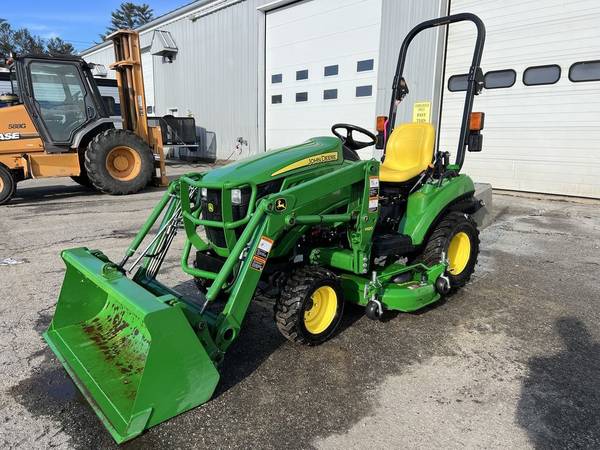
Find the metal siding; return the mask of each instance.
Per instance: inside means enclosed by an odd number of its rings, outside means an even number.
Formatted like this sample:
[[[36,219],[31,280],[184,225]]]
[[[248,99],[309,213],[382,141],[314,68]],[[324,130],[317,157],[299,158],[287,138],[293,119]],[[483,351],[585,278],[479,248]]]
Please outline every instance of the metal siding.
[[[600,5],[597,0],[566,1],[562,0],[529,1],[508,0],[501,3],[489,0],[451,0],[452,13],[470,11],[479,15],[486,25],[487,34],[482,63],[483,70],[514,69],[517,74],[515,85],[509,88],[484,90],[475,100],[475,110],[485,111],[486,115],[482,153],[471,153],[466,155],[465,170],[479,181],[491,183],[497,188],[600,198],[600,164],[597,156],[600,152],[600,82],[572,83],[568,78],[569,67],[576,61],[598,59],[600,52]],[[472,27],[457,25],[449,34],[446,76],[466,72],[475,34]],[[464,93],[451,93],[445,90],[442,135],[442,142],[450,149],[454,149],[458,140],[458,129]],[[562,68],[561,79],[554,85],[525,86],[521,79],[526,67],[557,63]]]
[[[376,109],[378,115],[388,115],[391,96],[391,89],[399,52],[403,40],[408,32],[415,26],[423,21],[446,15],[448,4],[447,0],[383,0],[377,97],[377,105]],[[443,66],[442,50],[445,31],[442,27],[435,30],[425,31],[416,37],[411,44],[405,66],[404,76],[407,81],[410,92],[398,109],[397,122],[411,122],[413,103],[421,101],[432,101],[432,121],[436,126],[439,107],[439,96]]]
[[[114,70],[109,69],[110,64],[114,63],[114,54],[113,45],[108,46],[103,48],[102,49],[89,54],[82,54],[82,56],[86,62],[90,63],[101,64],[105,66],[107,71],[107,78],[112,79],[116,78]]]
[[[263,150],[261,108],[256,106],[263,102],[263,65],[258,63],[263,59],[263,47],[259,33],[264,14],[256,9],[267,1],[247,0],[208,14],[193,21],[185,17],[160,29],[170,31],[180,50],[172,63],[165,63],[156,58],[154,72],[156,110],[158,115],[167,114],[170,107],[177,107],[180,116],[191,114],[196,118],[196,124],[217,135],[217,158],[240,158]],[[241,146],[241,152],[236,151],[236,141],[239,136],[248,143]]]

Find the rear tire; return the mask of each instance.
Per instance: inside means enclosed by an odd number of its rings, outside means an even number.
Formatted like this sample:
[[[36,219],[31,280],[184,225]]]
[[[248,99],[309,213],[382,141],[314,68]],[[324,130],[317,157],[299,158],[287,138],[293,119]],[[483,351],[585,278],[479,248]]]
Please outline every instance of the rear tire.
[[[85,168],[92,185],[100,191],[113,195],[124,195],[138,192],[147,186],[152,178],[154,170],[154,160],[152,152],[148,145],[132,132],[124,130],[109,129],[95,136],[88,146],[85,155]]]
[[[450,281],[451,290],[455,291],[467,283],[475,270],[479,251],[479,233],[476,223],[469,215],[458,212],[451,212],[442,219],[435,228],[428,240],[422,254],[416,259],[429,266],[440,263],[444,254],[449,264],[447,275]]]
[[[78,176],[72,176],[71,179],[78,184],[85,187],[92,188],[94,187],[86,172],[82,171],[82,174]]]
[[[285,338],[293,342],[309,345],[318,345],[332,337],[340,325],[344,308],[342,290],[336,275],[332,272],[324,268],[316,266],[305,266],[293,271],[289,277],[275,305],[275,318],[278,329]]]
[[[0,205],[6,204],[11,200],[14,195],[16,191],[16,182],[15,178],[10,170],[4,166],[0,164]]]

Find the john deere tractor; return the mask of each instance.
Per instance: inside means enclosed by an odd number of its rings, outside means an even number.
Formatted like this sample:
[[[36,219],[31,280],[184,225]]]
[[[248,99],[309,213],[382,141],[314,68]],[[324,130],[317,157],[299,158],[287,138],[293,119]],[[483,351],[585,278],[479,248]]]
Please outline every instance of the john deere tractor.
[[[301,344],[318,345],[333,337],[341,322],[346,301],[364,306],[369,319],[380,319],[388,311],[417,311],[458,289],[468,281],[476,265],[479,243],[477,226],[471,216],[480,207],[471,178],[461,173],[466,150],[481,151],[483,114],[471,114],[473,98],[482,89],[481,57],[485,33],[483,23],[473,14],[460,14],[424,22],[410,31],[401,48],[394,81],[389,117],[379,120],[379,137],[357,126],[342,124],[333,125],[334,137],[316,137],[302,144],[271,151],[204,173],[190,173],[173,182],[119,262],[112,262],[101,251],[81,248],[62,251],[67,270],[54,318],[44,337],[116,441],[128,441],[150,427],[210,400],[219,381],[219,368],[228,349],[238,337],[251,301],[260,296],[273,298],[275,325],[288,340]],[[476,24],[478,35],[469,75],[458,147],[452,164],[448,153],[435,150],[435,130],[430,123],[396,124],[397,107],[410,90],[402,74],[409,44],[420,31],[461,21],[470,21]],[[156,280],[171,243],[180,229],[185,237],[180,269],[196,279],[200,292],[192,299]],[[359,159],[357,149],[376,144],[385,149],[383,161]],[[365,135],[369,140],[355,140],[355,133]]]

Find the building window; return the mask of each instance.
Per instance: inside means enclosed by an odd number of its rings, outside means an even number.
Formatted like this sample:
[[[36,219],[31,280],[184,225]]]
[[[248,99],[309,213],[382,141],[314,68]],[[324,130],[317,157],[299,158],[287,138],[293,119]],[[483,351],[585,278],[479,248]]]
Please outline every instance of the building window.
[[[577,62],[572,65],[569,70],[569,79],[573,82],[600,81],[600,60],[595,60],[593,61],[589,61]]]
[[[366,85],[364,86],[357,86],[356,89],[356,97],[367,97],[372,95],[372,85]]]
[[[308,69],[306,69],[302,70],[296,71],[296,80],[303,80],[308,79]]]
[[[448,90],[452,92],[466,91],[468,84],[468,74],[460,74],[451,76],[448,80]]]
[[[338,95],[338,90],[336,89],[328,89],[323,91],[323,98],[324,100],[337,99]]]
[[[280,94],[278,95],[272,95],[271,99],[271,103],[274,104],[281,104],[282,102],[282,95]]]
[[[325,66],[324,69],[324,76],[331,76],[338,75],[339,68],[338,65],[332,65],[328,66]]]
[[[360,72],[373,70],[374,66],[374,59],[367,59],[369,60],[365,60],[359,61],[357,63],[357,72]]]
[[[513,86],[516,81],[516,72],[512,69],[507,69],[505,70],[490,71],[485,74],[484,81],[484,87],[487,89],[508,88]]]
[[[271,79],[271,83],[273,84],[277,83],[281,83],[282,81],[282,74],[272,74]]]
[[[299,92],[297,93],[296,94],[296,102],[304,102],[308,101],[308,93],[306,92]]]
[[[527,86],[555,84],[560,79],[561,69],[559,65],[546,65],[542,66],[536,66],[527,68],[523,74],[523,84]]]

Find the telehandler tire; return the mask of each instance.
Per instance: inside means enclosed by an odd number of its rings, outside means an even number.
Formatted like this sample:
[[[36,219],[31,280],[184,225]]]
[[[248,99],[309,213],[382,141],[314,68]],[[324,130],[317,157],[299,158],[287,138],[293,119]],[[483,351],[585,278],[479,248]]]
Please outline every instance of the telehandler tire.
[[[89,144],[85,154],[85,168],[92,185],[100,191],[113,195],[124,195],[138,192],[147,186],[152,178],[154,170],[154,158],[151,150],[145,142],[132,132],[125,130],[109,129],[98,134]]]
[[[448,261],[447,275],[450,281],[451,293],[467,284],[475,269],[479,251],[479,232],[473,219],[467,214],[459,212],[450,212],[437,225],[428,240],[422,253],[416,260],[428,265],[433,265],[441,262],[444,254]]]
[[[90,188],[94,188],[91,181],[87,175],[87,172],[82,171],[81,175],[77,176],[72,176],[71,179],[78,184],[82,186]]]
[[[340,325],[344,308],[342,290],[336,275],[332,272],[324,268],[316,266],[304,266],[291,273],[275,304],[275,318],[278,329],[285,338],[293,342],[309,345],[318,345],[332,337]]]
[[[16,182],[15,178],[9,169],[2,165],[0,165],[0,205],[7,203],[11,200],[14,195],[16,191]]]

